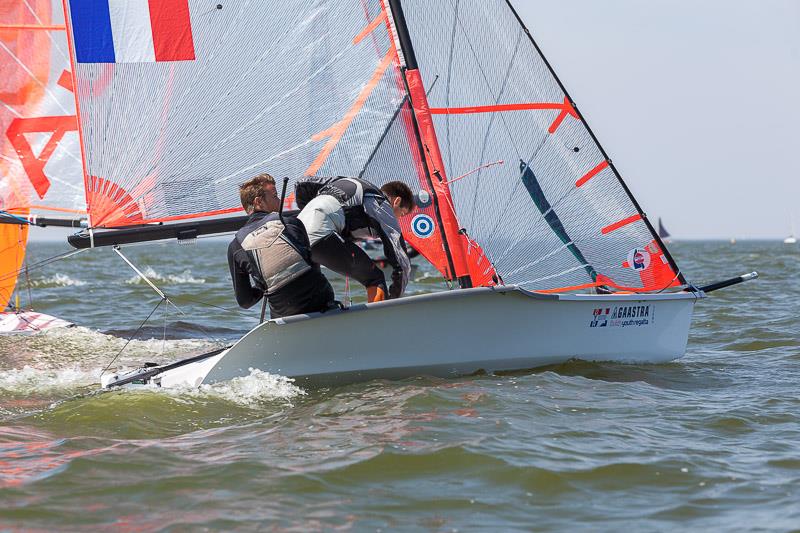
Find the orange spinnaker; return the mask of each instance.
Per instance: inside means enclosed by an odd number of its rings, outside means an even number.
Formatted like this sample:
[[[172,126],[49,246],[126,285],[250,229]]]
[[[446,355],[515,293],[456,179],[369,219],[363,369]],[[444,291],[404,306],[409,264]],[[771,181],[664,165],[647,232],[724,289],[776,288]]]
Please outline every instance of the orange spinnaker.
[[[19,271],[24,261],[28,232],[28,225],[0,224],[0,313],[4,310],[10,301],[14,291]]]

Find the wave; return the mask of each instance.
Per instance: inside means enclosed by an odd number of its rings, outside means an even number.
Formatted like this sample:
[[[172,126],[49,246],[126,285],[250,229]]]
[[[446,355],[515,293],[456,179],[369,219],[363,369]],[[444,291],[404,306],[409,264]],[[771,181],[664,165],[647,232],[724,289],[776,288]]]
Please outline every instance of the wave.
[[[83,286],[87,284],[85,281],[74,279],[64,274],[58,273],[50,277],[31,280],[30,284],[32,287],[43,288],[77,286]]]
[[[54,391],[68,390],[99,383],[101,369],[97,368],[89,370],[83,369],[78,365],[72,365],[64,368],[42,369],[26,365],[21,368],[0,371],[0,391],[19,393],[41,393],[42,389]]]
[[[214,384],[202,385],[198,388],[159,389],[174,395],[184,395],[193,396],[203,399],[214,399],[221,400],[247,407],[256,407],[268,402],[279,401],[288,401],[295,398],[306,395],[305,391],[294,383],[294,379],[279,375],[272,374],[257,369],[249,368],[249,375]]]
[[[142,270],[144,274],[153,282],[177,284],[203,284],[207,281],[203,278],[195,278],[188,268],[178,275],[174,274],[162,275],[149,266],[148,266]],[[129,278],[125,283],[127,284],[136,285],[145,283],[139,275]]]
[[[291,400],[307,395],[306,391],[294,384],[294,379],[251,368],[249,375],[230,379],[226,381],[194,387],[189,385],[166,388],[152,385],[134,385],[110,391],[123,396],[117,396],[114,402],[123,401],[125,397],[154,394],[185,404],[224,402],[247,408],[256,408],[276,401],[291,404]],[[95,381],[79,381],[77,377],[72,381],[76,385],[96,384],[99,391],[100,368],[89,373]],[[51,386],[46,376],[33,377],[31,381]],[[65,384],[71,376],[65,373]],[[124,367],[123,371],[132,370],[134,367]]]
[[[82,327],[77,326],[69,328],[56,328],[25,337],[15,338],[0,337],[0,369],[5,370],[27,366],[46,370],[70,368],[76,364],[83,368],[105,367],[118,354],[114,366],[139,366],[145,362],[162,363],[210,350],[218,347],[216,343],[199,339],[163,339],[160,334],[151,338],[135,339],[129,342],[126,338],[109,335]]]

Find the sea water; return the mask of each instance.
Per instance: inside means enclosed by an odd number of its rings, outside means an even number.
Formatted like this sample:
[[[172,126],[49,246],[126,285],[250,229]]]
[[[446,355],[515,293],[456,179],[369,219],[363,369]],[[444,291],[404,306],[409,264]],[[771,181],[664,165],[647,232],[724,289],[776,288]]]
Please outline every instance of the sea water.
[[[232,295],[223,241],[209,240],[188,247],[160,244],[126,248],[125,254],[179,307],[159,306],[133,340],[129,340],[160,299],[111,249],[89,251],[22,276],[20,298],[38,310],[75,322],[79,326],[31,336],[0,338],[0,529],[211,530],[502,531],[557,530],[792,529],[800,528],[800,334],[798,330],[800,249],[777,242],[675,243],[670,247],[689,279],[700,284],[759,269],[761,279],[717,292],[697,306],[686,357],[669,364],[639,366],[576,361],[527,373],[445,380],[422,377],[397,382],[379,381],[307,392],[285,377],[261,373],[198,389],[161,390],[153,388],[98,393],[98,381],[104,367],[131,368],[145,361],[168,361],[230,342],[257,323],[259,309],[239,310]],[[447,288],[430,267],[421,264],[409,291],[418,293]],[[65,251],[62,243],[32,243],[30,264]],[[363,300],[363,292],[353,287],[353,300]],[[337,293],[342,297],[344,282],[336,280]],[[381,350],[380,345],[364,345],[361,350]],[[404,331],[385,342],[401,342]]]

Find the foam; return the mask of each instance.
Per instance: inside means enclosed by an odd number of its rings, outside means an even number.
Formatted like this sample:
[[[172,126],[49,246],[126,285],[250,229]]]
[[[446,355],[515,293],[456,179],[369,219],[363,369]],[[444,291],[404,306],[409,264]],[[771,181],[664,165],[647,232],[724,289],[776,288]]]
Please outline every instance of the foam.
[[[32,280],[30,284],[33,287],[38,287],[42,288],[53,287],[82,286],[86,286],[87,282],[80,280],[73,279],[67,275],[59,273],[57,273],[50,277]]]
[[[186,284],[203,284],[207,281],[203,278],[196,278],[191,275],[191,270],[187,269],[180,274],[176,274],[162,275],[149,266],[148,266],[141,270],[145,276],[155,283]],[[135,285],[146,283],[137,275],[127,279],[125,283]]]
[[[21,368],[0,371],[0,391],[19,393],[37,393],[44,389],[51,391],[58,391],[69,390],[98,383],[101,369],[86,370],[77,365],[56,369],[41,369],[26,365]]]
[[[249,375],[235,378],[227,381],[211,384],[204,384],[199,387],[193,387],[188,385],[165,388],[153,385],[141,385],[125,386],[123,390],[132,394],[154,393],[164,395],[180,402],[195,401],[223,401],[250,408],[255,408],[270,402],[280,401],[291,405],[291,400],[306,395],[305,391],[294,384],[293,379],[251,368]]]

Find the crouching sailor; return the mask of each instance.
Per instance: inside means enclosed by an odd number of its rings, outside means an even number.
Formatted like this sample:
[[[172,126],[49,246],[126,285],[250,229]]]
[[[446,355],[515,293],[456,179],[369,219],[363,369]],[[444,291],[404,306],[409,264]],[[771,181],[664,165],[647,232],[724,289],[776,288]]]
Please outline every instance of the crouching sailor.
[[[334,291],[318,266],[311,263],[308,237],[302,223],[296,218],[284,214],[285,227],[276,212],[281,208],[274,179],[269,174],[260,174],[240,186],[241,205],[250,216],[244,227],[238,232],[228,248],[228,260],[236,298],[240,307],[250,308],[266,296],[269,305],[271,318],[326,310],[334,306]]]
[[[352,277],[366,287],[369,302],[400,297],[405,290],[410,270],[410,264],[398,220],[414,208],[413,194],[408,186],[398,181],[388,183],[379,188],[365,180],[345,177],[328,178],[306,178],[296,184],[295,197],[298,207],[302,210],[298,216],[306,228],[311,246],[311,257],[314,262],[325,266],[343,275]],[[384,274],[372,260],[353,240],[372,237],[381,239],[387,262],[393,267],[392,284],[387,290]]]

